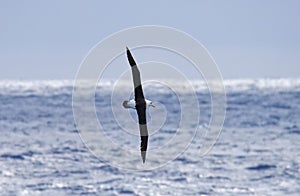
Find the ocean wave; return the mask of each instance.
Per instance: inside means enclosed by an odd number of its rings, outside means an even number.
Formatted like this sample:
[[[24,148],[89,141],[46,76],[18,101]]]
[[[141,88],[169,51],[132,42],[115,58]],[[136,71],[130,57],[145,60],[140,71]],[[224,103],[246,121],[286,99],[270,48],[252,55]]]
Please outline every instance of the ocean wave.
[[[79,84],[72,80],[2,80],[0,82],[0,94],[12,94],[27,95],[34,94],[41,95],[58,94],[65,93],[70,94],[73,90],[74,84]],[[227,92],[239,92],[260,90],[291,91],[300,91],[300,79],[292,79],[283,78],[279,79],[227,79],[221,82],[219,87],[224,86]],[[200,92],[205,91],[203,92],[209,91],[208,84],[206,81],[200,80],[192,80],[188,82],[185,82],[173,80],[162,80],[158,81],[152,80],[154,81],[146,81],[144,86],[152,91],[164,93],[163,86],[170,84],[183,91],[190,92],[190,86],[192,86],[194,90]],[[89,86],[103,90],[111,90],[115,87],[118,81],[102,80],[96,84],[86,81],[82,81],[82,86]],[[117,85],[118,89],[123,89],[132,88],[132,81],[123,81]],[[209,81],[212,82],[216,82],[219,84],[220,81]]]
[[[200,152],[209,129],[212,104],[207,85],[204,81],[190,81],[197,94],[201,112],[199,124],[193,123],[187,125],[186,131],[194,131],[195,127],[199,127],[198,131],[188,147],[180,156],[158,169],[140,172],[133,172],[110,166],[108,161],[101,153],[96,158],[90,148],[86,147],[78,134],[72,111],[72,96],[74,80],[40,81],[0,81],[0,134],[0,194],[5,195],[84,195],[122,195],[127,194],[148,195],[193,195],[197,194],[214,195],[299,195],[299,153],[300,79],[242,79],[240,80],[224,80],[224,84],[227,94],[227,110],[225,123],[217,143],[206,156],[202,156]],[[145,94],[152,100],[160,103],[155,110],[159,113],[150,112],[152,117],[161,117],[159,106],[166,107],[166,120],[158,130],[149,139],[149,156],[155,156],[151,150],[167,143],[175,135],[180,124],[181,114],[176,94],[162,83],[156,82],[147,82],[145,86]],[[96,88],[95,99],[95,107],[99,121],[103,127],[106,136],[125,150],[139,148],[139,139],[136,123],[129,127],[133,134],[125,130],[116,122],[111,106],[111,94],[115,86],[115,81],[100,81]],[[128,97],[132,91],[132,80],[119,85],[125,94],[116,94],[122,101],[124,96]],[[178,81],[173,81],[173,85],[183,93],[183,97],[186,99],[191,95],[187,85]],[[132,164],[142,164],[138,153],[138,157],[125,157],[134,160]],[[187,115],[191,115],[194,108],[188,101]],[[137,119],[135,111],[131,110],[130,117],[133,123]],[[169,153],[177,153],[177,142]],[[112,157],[116,152],[102,151]],[[106,143],[99,143],[100,148],[106,149]],[[96,136],[91,135],[96,143],[100,141]],[[120,111],[125,111],[120,102],[119,107]]]

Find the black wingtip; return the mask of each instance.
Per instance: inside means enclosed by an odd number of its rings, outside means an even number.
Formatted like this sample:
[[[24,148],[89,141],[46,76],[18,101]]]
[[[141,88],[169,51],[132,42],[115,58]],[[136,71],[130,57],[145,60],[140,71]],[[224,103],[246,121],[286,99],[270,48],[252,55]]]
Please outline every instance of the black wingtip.
[[[128,47],[126,46],[127,59],[130,54],[131,56],[131,53]]]
[[[145,163],[146,157],[146,151],[141,151],[141,153],[143,164]]]
[[[128,47],[126,45],[127,60],[128,58],[129,63],[131,66],[135,66],[136,64],[136,63]]]

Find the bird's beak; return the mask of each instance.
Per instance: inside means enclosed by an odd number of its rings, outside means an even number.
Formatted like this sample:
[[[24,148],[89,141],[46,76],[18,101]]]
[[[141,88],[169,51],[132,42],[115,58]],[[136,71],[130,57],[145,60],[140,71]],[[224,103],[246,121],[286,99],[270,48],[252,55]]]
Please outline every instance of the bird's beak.
[[[152,104],[149,106],[151,106],[155,108],[156,106]]]

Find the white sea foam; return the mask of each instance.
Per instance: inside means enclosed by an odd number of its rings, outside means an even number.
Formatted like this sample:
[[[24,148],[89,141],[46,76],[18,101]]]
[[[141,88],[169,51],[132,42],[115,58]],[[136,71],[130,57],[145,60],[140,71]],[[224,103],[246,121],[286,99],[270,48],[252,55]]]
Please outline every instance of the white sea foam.
[[[75,84],[81,84],[80,87],[87,87],[87,86],[98,89],[112,91],[113,88],[117,87],[117,89],[121,91],[124,89],[132,89],[132,81],[118,81],[102,80],[96,84],[90,83],[86,81],[81,81],[81,83],[76,83],[72,80],[0,80],[0,93],[3,94],[26,95],[31,94],[46,95],[50,94],[67,93],[72,93],[73,88]],[[218,88],[223,88],[223,84],[224,85],[226,92],[237,92],[261,90],[290,91],[289,90],[297,91],[300,90],[300,79],[294,79],[282,78],[280,79],[225,79],[222,83],[218,83]],[[194,80],[187,82],[178,81],[174,80],[164,80],[156,81],[144,81],[144,88],[148,88],[149,90],[161,93],[165,93],[163,87],[170,87],[168,88],[176,87],[176,90],[183,92],[191,92],[191,89],[200,92],[207,92],[214,89],[208,89],[208,82],[201,80]]]

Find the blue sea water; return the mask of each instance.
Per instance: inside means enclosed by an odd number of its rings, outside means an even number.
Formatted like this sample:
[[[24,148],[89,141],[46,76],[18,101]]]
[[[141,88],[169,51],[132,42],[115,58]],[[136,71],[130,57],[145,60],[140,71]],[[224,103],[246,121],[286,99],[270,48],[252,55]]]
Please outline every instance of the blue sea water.
[[[146,171],[130,171],[114,167],[99,159],[86,147],[79,135],[75,125],[72,109],[72,81],[0,81],[0,195],[296,195],[300,195],[300,79],[241,79],[224,81],[227,97],[226,119],[220,136],[217,142],[210,152],[204,156],[199,155],[200,138],[195,137],[188,148],[176,159],[157,169]],[[176,132],[177,120],[175,115],[178,111],[176,98],[170,102],[164,101],[173,99],[173,93],[164,93],[162,88],[154,88],[150,87],[144,91],[152,101],[164,105],[168,113],[164,132],[158,132],[159,137],[150,139],[149,144],[163,143]],[[108,82],[98,88],[99,93],[95,96],[97,112],[100,121],[106,119],[103,126],[105,131],[116,136],[120,134],[113,117],[109,112],[102,112],[110,109],[110,93],[113,83]],[[203,83],[195,81],[194,83],[201,111],[199,127],[206,128],[210,119],[211,101],[210,93],[202,87]],[[125,141],[129,147],[138,147],[140,141],[132,140]],[[133,120],[136,116],[132,111]]]

